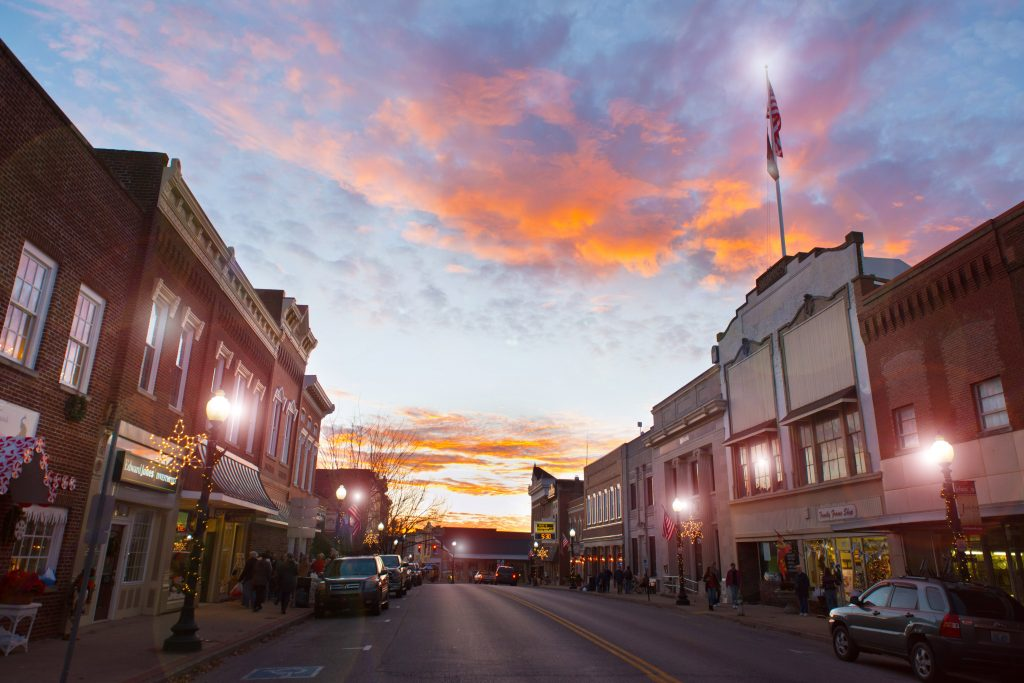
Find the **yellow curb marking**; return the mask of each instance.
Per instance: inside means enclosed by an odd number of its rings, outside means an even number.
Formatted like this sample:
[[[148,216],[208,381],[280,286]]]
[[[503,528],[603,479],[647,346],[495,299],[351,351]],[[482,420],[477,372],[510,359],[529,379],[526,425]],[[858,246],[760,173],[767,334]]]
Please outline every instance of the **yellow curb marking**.
[[[531,609],[547,617],[627,663],[639,670],[649,678],[657,683],[681,683],[681,681],[642,659],[564,618],[549,611],[529,601],[511,595],[503,592],[504,597]]]

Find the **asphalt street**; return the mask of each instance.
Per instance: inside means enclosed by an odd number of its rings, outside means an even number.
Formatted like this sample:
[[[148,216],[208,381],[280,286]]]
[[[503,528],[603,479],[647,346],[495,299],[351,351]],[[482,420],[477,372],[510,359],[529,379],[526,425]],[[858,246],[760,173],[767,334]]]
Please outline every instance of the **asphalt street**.
[[[328,681],[407,681],[412,680],[481,681],[697,681],[862,682],[914,681],[908,665],[899,659],[865,655],[853,664],[836,660],[828,643],[776,632],[752,629],[724,620],[705,618],[677,609],[662,609],[647,604],[603,599],[579,592],[507,586],[428,584],[415,589],[403,599],[391,599],[391,608],[378,617],[348,614],[304,622],[282,635],[222,661],[194,681],[270,680],[273,675]],[[258,672],[273,667],[277,672]]]

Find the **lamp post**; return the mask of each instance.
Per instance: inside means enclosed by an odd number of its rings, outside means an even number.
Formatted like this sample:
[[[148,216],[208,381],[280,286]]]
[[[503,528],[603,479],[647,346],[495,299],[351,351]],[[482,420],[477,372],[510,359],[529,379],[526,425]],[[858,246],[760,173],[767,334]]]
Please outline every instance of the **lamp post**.
[[[377,544],[380,553],[384,551],[384,540],[383,533],[385,527],[383,522],[379,522],[377,526],[378,533]]]
[[[344,545],[343,540],[338,537],[340,529],[343,525],[342,523],[343,517],[343,502],[347,496],[347,489],[342,483],[336,490],[335,494],[338,502],[338,521],[336,525],[336,530],[335,537],[335,541]]]
[[[207,440],[199,503],[197,507],[196,524],[189,560],[189,564],[184,584],[184,600],[178,621],[171,627],[172,635],[165,639],[163,646],[164,651],[173,652],[192,652],[202,650],[202,641],[195,635],[199,628],[195,620],[195,601],[201,561],[204,545],[213,470],[217,456],[217,440],[218,432],[230,414],[231,406],[223,391],[218,389],[206,404],[206,414],[211,426],[210,434]]]
[[[531,584],[535,587],[538,583],[536,560],[539,550],[539,542],[535,541],[533,543],[533,551],[531,557]]]
[[[676,514],[677,530],[676,529],[677,551],[677,560],[679,580],[679,589],[676,604],[686,606],[690,605],[685,586],[685,573],[682,546],[682,534],[681,511],[689,507],[689,504],[677,498],[672,502],[672,507]]]
[[[971,579],[966,555],[966,539],[963,533],[961,520],[956,502],[955,487],[952,479],[951,466],[954,456],[954,448],[942,437],[938,435],[930,448],[930,454],[934,462],[938,464],[943,474],[944,483],[941,495],[945,501],[947,521],[951,527],[956,568],[960,579],[966,583]]]
[[[569,533],[571,547],[570,554],[570,588],[577,588],[578,578],[575,557],[575,542],[576,532],[575,528],[570,528]]]
[[[457,558],[456,554],[457,540],[453,540],[451,544],[452,546],[452,551],[451,555],[452,563],[451,579],[451,583],[455,583],[455,577],[457,570]]]

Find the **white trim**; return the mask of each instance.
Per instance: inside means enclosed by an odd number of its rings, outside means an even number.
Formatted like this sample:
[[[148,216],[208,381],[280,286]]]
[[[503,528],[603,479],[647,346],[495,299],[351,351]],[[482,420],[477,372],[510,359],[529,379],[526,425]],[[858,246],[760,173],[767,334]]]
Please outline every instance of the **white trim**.
[[[76,390],[83,394],[87,393],[92,370],[99,339],[100,330],[105,310],[106,301],[93,290],[84,284],[81,284],[75,306],[75,312],[72,316],[71,327],[68,336],[68,345],[65,349],[65,356],[61,368],[61,378],[60,383]],[[75,323],[75,317],[77,313],[78,299],[83,297],[95,304],[94,317],[90,324],[89,337],[85,342],[86,353],[81,366],[78,386],[63,381],[64,365],[67,361],[68,348],[72,342],[81,344],[80,340],[75,339],[71,336]]]
[[[32,258],[48,269],[37,301],[37,311],[32,313],[35,317],[26,344],[24,357],[20,360],[0,350],[0,355],[28,368],[34,369],[40,343],[46,321],[58,268],[56,262],[31,243],[25,240],[15,268],[15,281],[9,293],[7,305],[3,321],[0,325],[0,343],[2,343],[3,331],[6,327],[7,317],[10,312],[16,281],[21,259],[26,253]]]

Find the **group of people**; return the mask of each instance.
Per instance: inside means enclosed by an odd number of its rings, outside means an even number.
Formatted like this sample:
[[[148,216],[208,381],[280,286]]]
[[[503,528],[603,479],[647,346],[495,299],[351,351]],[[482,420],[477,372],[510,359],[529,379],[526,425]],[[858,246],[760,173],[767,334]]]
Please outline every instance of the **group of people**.
[[[588,590],[595,592],[610,592],[614,587],[614,591],[619,594],[633,592],[634,575],[628,566],[624,569],[618,566],[614,571],[607,567],[591,576],[588,585]]]
[[[834,570],[826,565],[822,572],[821,588],[826,605],[826,610],[829,611],[838,606],[838,591],[840,576],[838,569]],[[809,577],[804,571],[802,566],[797,565],[794,580],[794,587],[799,605],[799,614],[806,617],[809,613],[809,600],[811,589],[811,583]]]
[[[280,606],[281,613],[285,615],[296,590],[298,577],[309,573],[308,563],[302,554],[298,563],[290,552],[277,561],[271,552],[265,550],[262,554],[252,550],[237,578],[241,588],[241,603],[244,608],[251,608],[253,612],[259,612],[268,598]]]

